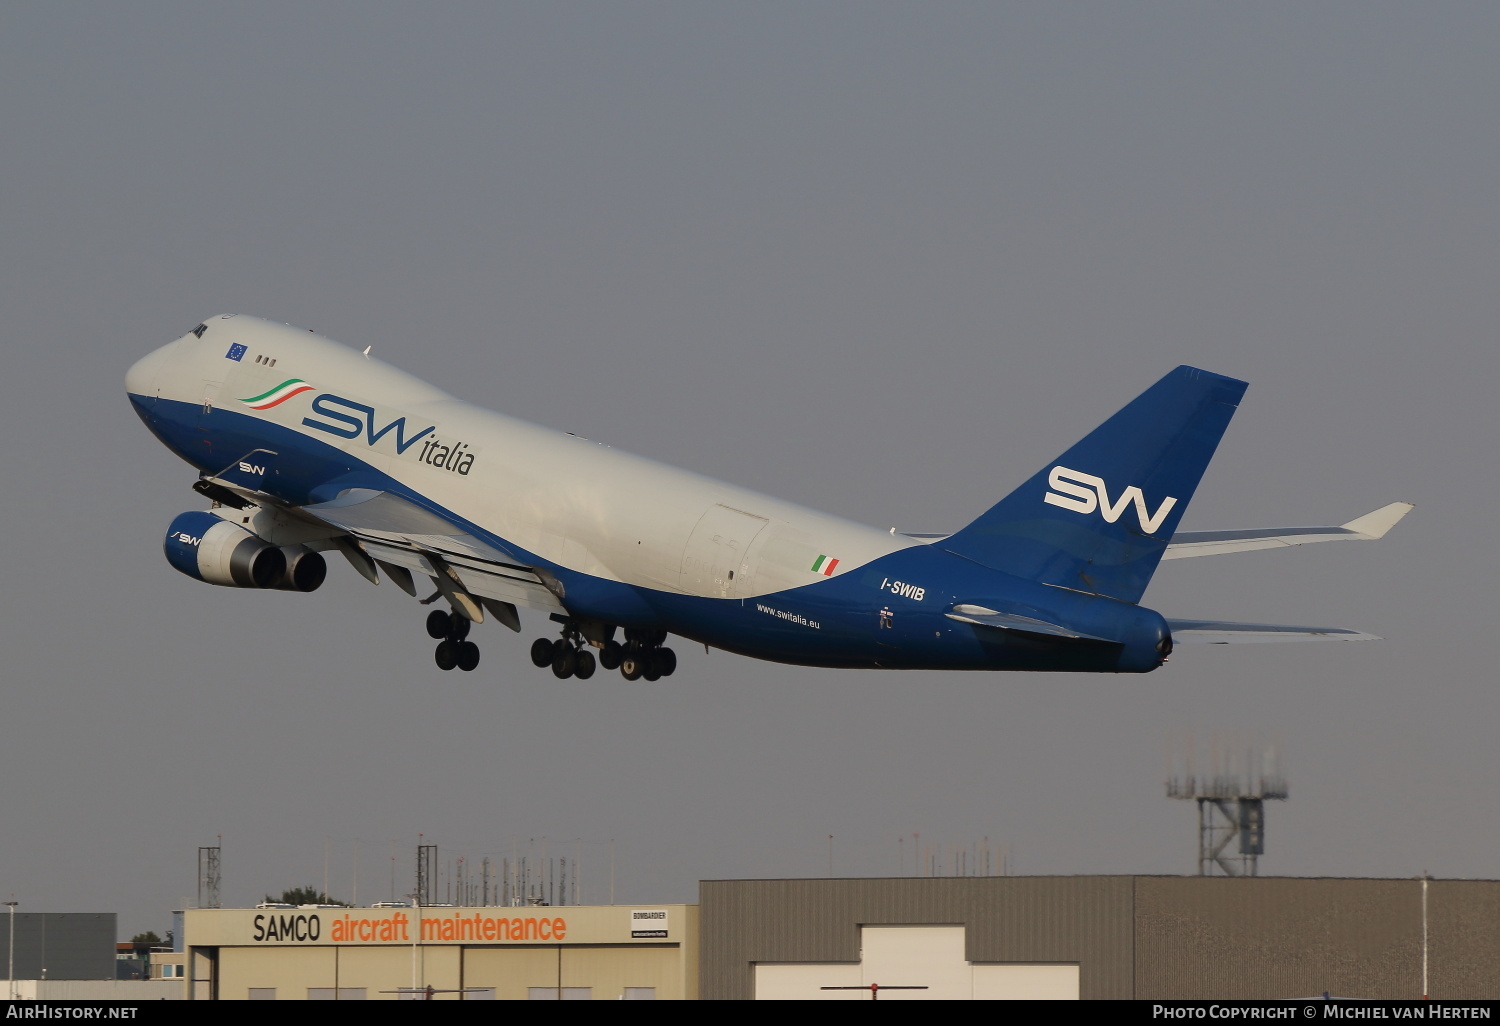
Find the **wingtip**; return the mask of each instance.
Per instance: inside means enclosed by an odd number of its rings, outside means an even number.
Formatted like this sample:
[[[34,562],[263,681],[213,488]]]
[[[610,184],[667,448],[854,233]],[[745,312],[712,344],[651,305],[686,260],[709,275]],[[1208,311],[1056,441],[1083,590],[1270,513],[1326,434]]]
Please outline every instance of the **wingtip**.
[[[1414,504],[1407,502],[1394,502],[1340,526],[1354,532],[1363,538],[1372,540],[1381,538],[1397,523],[1414,508]]]

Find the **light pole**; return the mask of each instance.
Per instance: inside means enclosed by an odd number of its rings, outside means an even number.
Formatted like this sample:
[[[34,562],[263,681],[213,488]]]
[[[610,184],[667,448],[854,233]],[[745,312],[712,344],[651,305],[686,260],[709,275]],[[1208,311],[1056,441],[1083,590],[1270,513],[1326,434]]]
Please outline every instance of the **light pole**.
[[[411,899],[413,927],[412,932],[412,950],[411,967],[412,971],[411,1000],[418,1000],[416,996],[418,983],[418,944],[421,927],[421,896],[420,890],[405,896]],[[425,976],[425,959],[423,968]]]
[[[2,903],[9,908],[8,974],[8,985],[9,999],[13,1002],[16,998],[14,980],[14,917],[15,909],[18,903],[13,900]]]

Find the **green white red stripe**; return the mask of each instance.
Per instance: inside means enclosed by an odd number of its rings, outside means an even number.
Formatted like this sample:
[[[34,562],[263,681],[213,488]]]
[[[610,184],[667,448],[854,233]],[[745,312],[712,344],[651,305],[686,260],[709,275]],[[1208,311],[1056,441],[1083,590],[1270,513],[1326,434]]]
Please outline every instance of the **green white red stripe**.
[[[825,576],[832,576],[839,562],[838,558],[833,558],[826,555],[819,555],[811,568],[812,572]]]
[[[256,410],[264,410],[272,408],[302,392],[312,390],[313,387],[302,379],[292,378],[257,396],[237,400]]]

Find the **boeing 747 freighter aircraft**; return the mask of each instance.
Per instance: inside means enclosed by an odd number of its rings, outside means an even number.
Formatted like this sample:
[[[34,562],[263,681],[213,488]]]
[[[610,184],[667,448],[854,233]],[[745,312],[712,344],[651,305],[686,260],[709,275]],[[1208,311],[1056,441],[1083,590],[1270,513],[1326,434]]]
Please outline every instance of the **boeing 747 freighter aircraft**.
[[[1380,538],[1412,507],[1397,502],[1339,527],[1174,533],[1247,385],[1242,381],[1186,366],[1175,369],[974,521],[952,535],[908,535],[872,528],[476,407],[391,366],[308,331],[248,316],[220,315],[135,363],[125,378],[132,405],[153,434],[200,472],[194,487],[213,507],[179,514],[165,533],[165,555],[174,568],[203,582],[240,588],[313,592],[327,573],[323,553],[337,551],[372,584],[383,576],[414,598],[429,589],[427,626],[439,668],[473,670],[480,660],[469,629],[489,616],[519,632],[518,605],[549,613],[561,636],[536,640],[531,659],[560,678],[592,676],[597,665],[650,681],[674,672],[670,635],[760,659],[822,667],[1117,672],[1153,671],[1181,643],[1371,638],[1352,630],[1167,618],[1138,604],[1161,559],[1335,540]]]

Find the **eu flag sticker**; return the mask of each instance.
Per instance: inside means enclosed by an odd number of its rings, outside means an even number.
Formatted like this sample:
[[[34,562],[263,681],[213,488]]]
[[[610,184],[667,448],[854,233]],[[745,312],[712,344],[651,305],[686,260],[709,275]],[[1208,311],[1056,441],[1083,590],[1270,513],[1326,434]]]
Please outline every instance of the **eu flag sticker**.
[[[247,351],[247,346],[242,344],[232,344],[226,354],[226,358],[233,361],[239,362]]]

